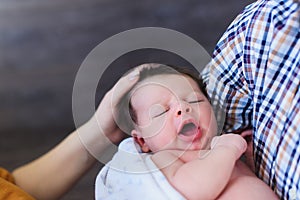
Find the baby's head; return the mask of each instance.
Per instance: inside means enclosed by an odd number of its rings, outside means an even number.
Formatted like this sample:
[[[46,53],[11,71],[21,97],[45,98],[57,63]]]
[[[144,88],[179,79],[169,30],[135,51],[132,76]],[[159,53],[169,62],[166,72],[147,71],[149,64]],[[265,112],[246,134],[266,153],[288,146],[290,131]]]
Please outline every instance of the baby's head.
[[[206,149],[211,138],[217,134],[217,125],[214,114],[207,96],[204,85],[196,72],[187,68],[172,67],[160,64],[145,64],[138,67],[140,72],[140,76],[138,81],[134,87],[125,95],[119,106],[118,124],[125,130],[133,136],[135,140],[140,146],[143,152],[155,152],[160,150],[169,149],[186,150]]]

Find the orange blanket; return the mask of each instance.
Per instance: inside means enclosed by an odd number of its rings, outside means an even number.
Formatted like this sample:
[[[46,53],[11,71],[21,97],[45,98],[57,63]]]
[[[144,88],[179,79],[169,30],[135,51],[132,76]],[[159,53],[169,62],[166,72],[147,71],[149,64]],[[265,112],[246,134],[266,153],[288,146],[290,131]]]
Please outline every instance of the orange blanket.
[[[6,170],[0,167],[0,199],[11,200],[34,200],[34,198],[32,197],[24,191],[14,184],[14,179],[12,175]]]

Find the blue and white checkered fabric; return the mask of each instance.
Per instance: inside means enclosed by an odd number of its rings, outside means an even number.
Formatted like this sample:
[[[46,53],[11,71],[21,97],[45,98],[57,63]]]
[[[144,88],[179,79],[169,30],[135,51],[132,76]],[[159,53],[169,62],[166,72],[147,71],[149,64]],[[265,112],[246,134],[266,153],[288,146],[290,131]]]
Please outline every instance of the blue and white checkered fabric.
[[[220,105],[225,109],[226,117],[224,127],[225,132],[240,130],[252,126],[254,133],[254,155],[257,173],[282,199],[287,199],[300,198],[300,96],[300,0],[260,0],[246,7],[231,24],[216,46],[212,61],[204,70],[203,75],[209,94],[212,98],[213,105]]]

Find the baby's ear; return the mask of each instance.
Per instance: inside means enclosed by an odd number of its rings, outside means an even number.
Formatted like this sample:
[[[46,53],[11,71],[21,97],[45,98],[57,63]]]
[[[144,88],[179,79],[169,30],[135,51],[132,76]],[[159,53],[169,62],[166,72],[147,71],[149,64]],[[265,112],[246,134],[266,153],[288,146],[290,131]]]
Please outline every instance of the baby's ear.
[[[133,137],[135,142],[139,145],[143,153],[146,153],[151,152],[150,148],[148,146],[145,141],[143,137],[142,138],[140,132],[136,131],[138,130],[132,130],[131,133],[132,137]]]

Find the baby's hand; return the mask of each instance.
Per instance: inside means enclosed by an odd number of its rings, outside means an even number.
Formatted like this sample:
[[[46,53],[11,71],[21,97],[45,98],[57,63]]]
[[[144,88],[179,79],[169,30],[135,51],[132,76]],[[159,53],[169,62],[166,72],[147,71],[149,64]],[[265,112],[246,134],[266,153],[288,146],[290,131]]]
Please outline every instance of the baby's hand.
[[[237,134],[225,134],[223,135],[214,137],[211,143],[211,149],[216,148],[221,146],[231,148],[235,153],[237,159],[246,151],[247,145],[247,144],[244,138],[241,136]]]

